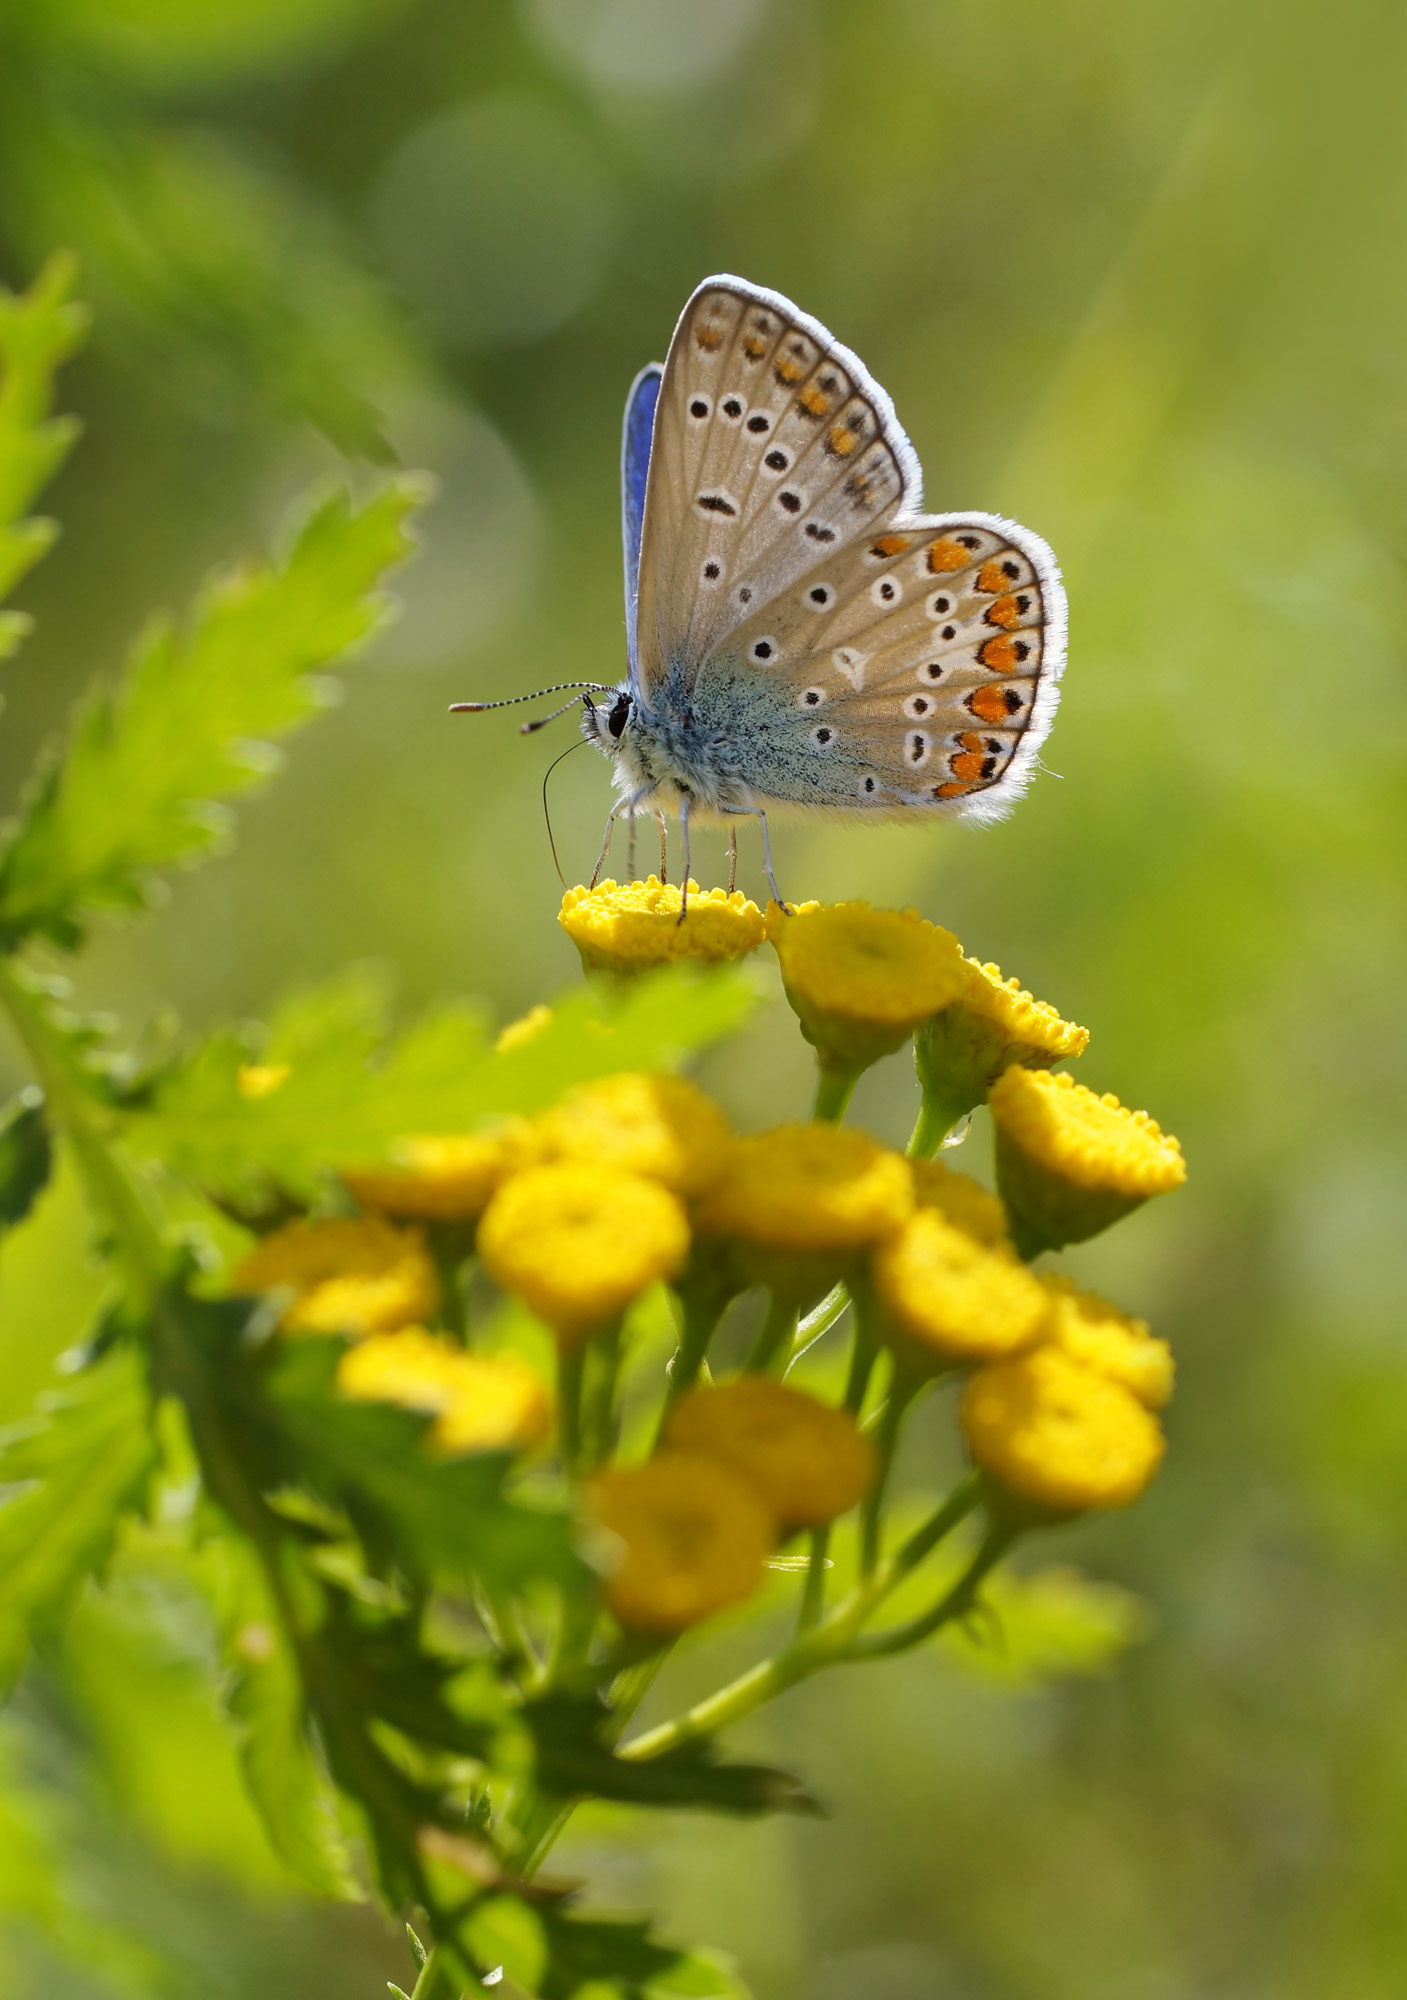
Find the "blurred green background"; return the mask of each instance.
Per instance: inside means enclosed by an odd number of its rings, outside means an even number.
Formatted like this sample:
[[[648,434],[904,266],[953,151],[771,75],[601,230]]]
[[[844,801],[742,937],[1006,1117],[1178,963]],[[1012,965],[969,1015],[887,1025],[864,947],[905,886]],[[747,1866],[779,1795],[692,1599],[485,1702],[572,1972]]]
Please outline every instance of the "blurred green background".
[[[622,395],[704,273],[732,269],[790,294],[858,350],[888,387],[925,463],[930,503],[1016,513],[1055,543],[1071,588],[1072,656],[1045,777],[1000,829],[782,831],[777,864],[790,894],[915,904],[1093,1030],[1081,1076],[1151,1110],[1185,1142],[1192,1182],[1070,1262],[1174,1340],[1182,1373],[1167,1471],[1139,1509],[1068,1539],[1071,1557],[1145,1597],[1152,1635],[1110,1678],[1023,1691],[976,1683],[933,1654],[811,1684],[746,1737],[804,1771],[835,1814],[823,1825],[597,1821],[562,1854],[616,1904],[658,1903],[678,1929],[734,1949],[761,2000],[1396,2000],[1407,1980],[1407,1352],[1404,1348],[1404,532],[1407,528],[1407,11],[1387,0],[1073,0],[982,8],[918,0],[6,0],[0,11],[0,276],[18,285],[56,244],[77,250],[97,330],[62,387],[88,434],[48,501],[66,536],[25,592],[39,629],[8,673],[0,759],[8,795],[91,671],[112,666],[151,607],[182,602],[212,560],[261,543],[310,476],[392,453],[440,477],[401,621],[243,823],[232,857],[180,886],[154,923],[109,931],[81,968],[80,997],[138,1027],[167,1005],[198,1026],[360,957],[394,962],[408,1006],[449,990],[485,994],[506,1017],[573,976],[537,794],[571,723],[524,743],[509,716],[449,721],[446,702],[622,671],[616,469]],[[317,1909],[293,1895],[240,1797],[198,1627],[118,1597],[92,1605],[23,1691],[0,1736],[0,1993],[23,2000],[111,1993],[371,1999],[409,1960],[370,1913]],[[0,1418],[21,1414],[92,1303],[83,1218],[62,1180],[0,1260]],[[749,1125],[800,1111],[810,1078],[795,1027],[773,1006],[707,1077]],[[569,878],[589,871],[608,797],[606,771],[583,752],[554,778],[554,827]],[[896,1139],[912,1114],[905,1058],[871,1073],[855,1115]],[[98,1929],[115,1916],[160,1958],[127,1957]],[[61,1905],[40,1861],[47,1841],[76,1900]],[[717,880],[722,846],[705,836],[699,873]]]

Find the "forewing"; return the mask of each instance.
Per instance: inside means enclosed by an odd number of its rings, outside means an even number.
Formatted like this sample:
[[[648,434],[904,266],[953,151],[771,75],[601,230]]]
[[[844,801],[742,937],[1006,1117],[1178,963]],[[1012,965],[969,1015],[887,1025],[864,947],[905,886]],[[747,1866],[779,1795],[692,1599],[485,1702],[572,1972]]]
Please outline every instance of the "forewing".
[[[1054,717],[1065,655],[1067,602],[1053,553],[1037,535],[997,516],[969,513],[892,519],[876,534],[835,551],[748,617],[709,661],[705,674],[752,672],[772,679],[795,729],[798,754],[782,757],[788,788],[775,802],[849,807],[883,816],[912,810],[997,818],[1023,789]]]
[[[633,685],[637,675],[637,597],[644,512],[653,430],[663,372],[661,364],[653,363],[644,368],[632,384],[625,407],[621,467],[625,606],[629,668]]]
[[[815,568],[818,557],[836,555],[863,542],[898,508],[915,511],[921,502],[919,465],[886,396],[858,360],[818,323],[779,295],[727,276],[708,279],[689,300],[672,340],[659,399],[649,471],[638,588],[640,681],[647,700],[672,670],[679,687],[691,685],[701,664],[762,602],[781,596]]]

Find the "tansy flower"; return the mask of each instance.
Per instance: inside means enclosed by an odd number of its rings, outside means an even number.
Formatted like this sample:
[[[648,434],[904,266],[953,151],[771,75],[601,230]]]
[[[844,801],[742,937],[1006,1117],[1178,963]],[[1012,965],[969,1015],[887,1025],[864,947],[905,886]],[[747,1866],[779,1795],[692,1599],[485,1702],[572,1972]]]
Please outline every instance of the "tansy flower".
[[[689,1228],[679,1201],[658,1183],[611,1168],[562,1163],[529,1168],[507,1180],[490,1201],[478,1228],[478,1249],[488,1272],[502,1287],[518,1296],[567,1343],[577,1342],[612,1320],[656,1279],[673,1277],[684,1264],[689,1248]]]
[[[876,1460],[873,1447],[849,1415],[766,1376],[752,1374],[721,1385],[695,1388],[684,1396],[669,1416],[667,1441],[682,1452],[702,1454],[725,1462],[759,1491],[778,1522],[788,1529],[824,1524],[845,1513],[861,1499],[873,1480]]]
[[[925,1098],[916,1150],[930,1154],[948,1131],[980,1103],[996,1078],[1012,1064],[1041,1069],[1082,1053],[1088,1044],[1088,1030],[1063,1020],[1054,1008],[1033,998],[1014,978],[1003,980],[998,966],[963,957],[958,993],[920,1028],[915,1037],[915,1062]]]
[[[899,1228],[914,1206],[913,1184],[907,1162],[854,1129],[820,1123],[783,1126],[735,1141],[726,1174],[695,1207],[695,1224],[700,1235],[729,1238],[745,1281],[767,1282],[776,1293],[803,1295],[828,1286],[863,1253]]]
[[[1090,1238],[1155,1194],[1173,1190],[1185,1180],[1186,1170],[1180,1148],[1145,1112],[1126,1110],[1112,1094],[1096,1095],[1066,1075],[1012,1067],[992,1087],[988,1099],[996,1122],[998,1183],[1012,1220],[1016,1243],[1025,1255]]]
[[[271,1064],[246,1064],[239,1068],[236,1079],[238,1092],[245,1100],[256,1101],[273,1094],[284,1084],[291,1073],[291,1066],[285,1063]]]
[[[775,903],[768,907],[768,936],[777,951],[787,996],[807,1039],[816,1048],[822,1068],[852,1080],[871,1063],[902,1046],[920,1022],[952,1000],[961,982],[962,955],[956,938],[911,911],[879,910],[861,901],[830,905],[806,904],[789,914]]]
[[[439,1304],[439,1284],[419,1230],[397,1229],[378,1218],[336,1219],[314,1222],[296,1221],[270,1234],[246,1257],[233,1274],[233,1288],[240,1293],[272,1292],[293,1294],[279,1324],[289,1333],[346,1333],[356,1337],[396,1329],[428,1318]]]
[[[725,1116],[709,1097],[688,1082],[675,1076],[631,1073],[611,1076],[579,1086],[534,1122],[534,1137],[542,1155],[618,1169],[657,1180],[683,1198],[695,1197],[718,1179],[727,1161],[731,1139]]]
[[[876,1291],[900,1332],[913,1344],[912,1359],[926,1357],[952,1362],[1003,1357],[1029,1346],[1039,1339],[1050,1314],[1050,1300],[1038,1281],[1008,1249],[983,1246],[932,1207],[919,1209],[896,1235],[878,1249],[872,1265]]]
[[[755,1488],[713,1457],[669,1452],[640,1467],[604,1469],[589,1482],[587,1501],[592,1518],[609,1537],[605,1599],[614,1616],[627,1628],[662,1633],[676,1633],[749,1596],[764,1579],[765,1563],[775,1541],[775,1522]]]
[[[738,958],[759,948],[767,932],[762,912],[739,892],[729,894],[718,888],[702,891],[690,881],[687,917],[680,923],[681,889],[650,876],[646,881],[620,885],[609,879],[592,889],[570,888],[564,895],[558,921],[581,953],[584,969],[631,973],[685,958],[714,962]]]
[[[540,1003],[530,1008],[524,1015],[504,1026],[495,1042],[495,1054],[506,1054],[527,1046],[537,1038],[552,1020],[552,1008]]]
[[[1125,1387],[1148,1409],[1159,1410],[1171,1400],[1176,1370],[1168,1343],[1152,1336],[1145,1321],[1127,1316],[1096,1294],[1079,1291],[1067,1276],[1050,1274],[1041,1281],[1053,1305],[1048,1338],[1077,1361]]]
[[[1023,1499],[1062,1515],[1129,1504],[1146,1488],[1161,1461],[1165,1445],[1157,1421],[1127,1389],[1076,1361],[1060,1347],[1047,1345],[1017,1359],[980,1370],[966,1386],[960,1409],[961,1423],[975,1462]]]
[[[936,1209],[952,1224],[980,1242],[989,1246],[1005,1242],[1008,1232],[1007,1217],[1001,1200],[968,1175],[955,1171],[938,1161],[911,1160],[911,1166],[916,1202],[919,1207]]]
[[[469,1134],[424,1134],[408,1136],[394,1143],[390,1166],[344,1169],[341,1178],[361,1207],[397,1216],[444,1221],[469,1220],[480,1214],[501,1178],[514,1163],[511,1145],[503,1135]]]
[[[335,1374],[338,1390],[352,1399],[382,1401],[437,1416],[428,1436],[432,1447],[447,1457],[479,1451],[523,1451],[543,1441],[550,1426],[550,1404],[545,1384],[525,1362],[513,1355],[479,1356],[420,1328],[407,1328],[397,1333],[374,1336],[345,1351]]]

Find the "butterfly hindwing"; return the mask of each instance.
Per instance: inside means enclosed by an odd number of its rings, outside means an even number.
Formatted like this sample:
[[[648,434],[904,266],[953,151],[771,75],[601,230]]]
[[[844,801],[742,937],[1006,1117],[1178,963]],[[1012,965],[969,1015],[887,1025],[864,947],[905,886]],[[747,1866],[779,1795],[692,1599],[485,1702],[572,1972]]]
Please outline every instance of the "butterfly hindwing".
[[[623,428],[621,470],[622,500],[622,533],[625,575],[625,600],[628,655],[632,684],[636,678],[637,641],[636,614],[642,532],[652,437],[663,372],[661,365],[654,362],[641,371],[632,385],[627,398]]]
[[[649,472],[639,576],[639,682],[647,698],[672,672],[678,684],[691,685],[705,659],[761,604],[786,592],[824,557],[861,541],[898,508],[920,505],[919,465],[887,398],[856,357],[782,297],[728,276],[707,280],[685,307],[671,344],[660,393]]]
[[[704,667],[701,698],[712,679],[749,671],[771,682],[774,712],[789,724],[772,758],[773,784],[757,786],[759,804],[853,810],[876,817],[922,811],[997,817],[1023,788],[1053,718],[1065,649],[1065,598],[1055,561],[1044,541],[1015,524],[982,513],[921,517],[898,513],[873,533],[828,555],[777,597],[755,608]]]

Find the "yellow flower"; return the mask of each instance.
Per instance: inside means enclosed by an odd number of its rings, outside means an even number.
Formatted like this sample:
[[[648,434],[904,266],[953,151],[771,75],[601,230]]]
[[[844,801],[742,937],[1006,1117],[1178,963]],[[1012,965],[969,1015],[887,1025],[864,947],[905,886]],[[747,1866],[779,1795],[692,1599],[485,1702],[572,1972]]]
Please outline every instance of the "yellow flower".
[[[544,1158],[556,1157],[630,1172],[659,1181],[683,1198],[695,1197],[719,1178],[728,1159],[731,1140],[724,1114],[706,1095],[689,1082],[674,1076],[626,1073],[580,1085],[535,1122],[535,1138]]]
[[[761,910],[739,892],[727,893],[720,888],[703,891],[690,881],[687,918],[680,924],[681,892],[677,885],[664,885],[651,875],[646,881],[620,885],[609,879],[590,890],[580,886],[565,893],[558,921],[579,950],[585,969],[630,973],[682,959],[716,962],[740,957],[759,948],[767,929]]]
[[[1073,1358],[1124,1387],[1149,1409],[1161,1409],[1171,1400],[1176,1367],[1167,1342],[1152,1336],[1145,1321],[1125,1315],[1096,1294],[1080,1292],[1067,1276],[1050,1274],[1041,1279],[1053,1306],[1049,1338]]]
[[[669,1452],[640,1467],[606,1469],[590,1480],[588,1502],[593,1519],[610,1537],[613,1558],[604,1588],[607,1604],[623,1627],[663,1633],[679,1632],[752,1594],[763,1580],[766,1560],[775,1542],[775,1524],[756,1489],[712,1457]]]
[[[353,1399],[383,1401],[437,1416],[429,1434],[431,1446],[446,1457],[479,1451],[526,1451],[543,1441],[550,1426],[550,1404],[545,1384],[525,1362],[513,1355],[481,1356],[415,1326],[392,1334],[373,1336],[344,1352],[335,1378],[340,1392]]]
[[[237,1087],[239,1094],[247,1100],[256,1101],[273,1094],[281,1087],[291,1073],[291,1065],[284,1063],[271,1064],[247,1064],[240,1067],[237,1074]]]
[[[504,1026],[495,1041],[495,1054],[506,1054],[528,1045],[536,1039],[552,1020],[552,1009],[544,1004],[536,1004],[527,1013]]]
[[[940,1161],[912,1160],[910,1164],[918,1207],[936,1209],[952,1224],[983,1244],[994,1246],[1006,1241],[1008,1232],[1006,1212],[1000,1199],[971,1177],[949,1168]]]
[[[998,1183],[1011,1216],[1017,1246],[1027,1255],[1091,1237],[1154,1195],[1175,1189],[1187,1178],[1180,1147],[1145,1112],[1126,1110],[1112,1094],[1096,1095],[1066,1075],[1012,1067],[994,1083],[988,1097],[996,1124]]]
[[[1062,1515],[1129,1504],[1145,1489],[1161,1462],[1165,1444],[1157,1421],[1127,1389],[1088,1368],[1057,1346],[1043,1346],[1029,1355],[979,1371],[966,1386],[959,1414],[974,1460],[1014,1493]]]
[[[701,1201],[696,1211],[697,1228],[704,1233],[737,1237],[766,1249],[790,1252],[864,1251],[897,1229],[912,1210],[915,1197],[908,1162],[856,1130],[823,1124],[792,1124],[736,1140],[725,1176]]]
[[[234,1290],[241,1293],[274,1292],[294,1295],[280,1319],[283,1330],[293,1333],[344,1333],[357,1337],[394,1330],[430,1317],[439,1303],[439,1284],[419,1231],[396,1229],[378,1218],[336,1219],[314,1222],[296,1221],[270,1234],[243,1260],[233,1275]]]
[[[466,1134],[422,1134],[407,1136],[394,1144],[392,1165],[343,1170],[341,1179],[362,1208],[399,1216],[442,1221],[468,1220],[478,1216],[514,1159],[504,1135]]]
[[[779,957],[786,994],[807,1039],[816,1047],[823,1066],[852,1074],[900,1047],[923,1020],[953,999],[961,983],[963,961],[957,939],[909,910],[879,910],[861,901],[831,905],[805,904],[789,915],[774,903],[768,907],[767,931]]]
[[[478,1245],[484,1264],[497,1283],[519,1297],[567,1343],[583,1339],[616,1316],[654,1281],[676,1275],[689,1253],[689,1228],[679,1201],[658,1183],[614,1169],[564,1163],[529,1168],[506,1181],[490,1202],[479,1226]]]
[[[874,1448],[849,1415],[770,1378],[754,1373],[722,1385],[694,1388],[681,1399],[668,1420],[667,1441],[680,1451],[712,1457],[728,1465],[759,1491],[776,1520],[789,1530],[832,1521],[855,1505],[869,1488],[875,1472]]]
[[[1054,1008],[1033,998],[1014,978],[1003,980],[998,966],[963,957],[959,990],[953,999],[924,1024],[915,1037],[915,1061],[925,1100],[920,1149],[930,1153],[948,1130],[982,1101],[991,1083],[1012,1064],[1046,1070],[1055,1062],[1080,1055],[1088,1045],[1088,1030],[1063,1020]]]
[[[1002,1357],[1028,1347],[1040,1338],[1050,1313],[1050,1302],[1039,1282],[1005,1247],[985,1247],[932,1207],[918,1209],[900,1232],[877,1250],[872,1268],[878,1295],[900,1330],[922,1352],[949,1362]]]

